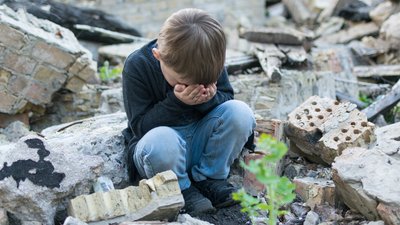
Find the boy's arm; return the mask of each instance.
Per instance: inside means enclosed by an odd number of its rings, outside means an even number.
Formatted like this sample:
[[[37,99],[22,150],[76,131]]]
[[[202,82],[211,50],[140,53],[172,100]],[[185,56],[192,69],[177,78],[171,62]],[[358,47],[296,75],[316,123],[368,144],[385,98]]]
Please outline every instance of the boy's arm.
[[[196,110],[200,111],[202,113],[206,113],[210,111],[215,107],[220,104],[221,104],[226,101],[230,100],[234,98],[234,92],[232,87],[229,81],[228,76],[226,69],[227,68],[224,68],[217,82],[217,91],[214,97],[208,101],[204,103],[197,105],[194,106]]]

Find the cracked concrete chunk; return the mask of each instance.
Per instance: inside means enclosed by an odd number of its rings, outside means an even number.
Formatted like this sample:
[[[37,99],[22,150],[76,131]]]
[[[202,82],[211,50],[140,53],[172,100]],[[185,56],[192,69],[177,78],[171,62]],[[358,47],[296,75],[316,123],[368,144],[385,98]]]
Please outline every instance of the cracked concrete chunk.
[[[18,219],[22,221],[36,221],[48,225],[54,224],[54,217],[57,209],[60,203],[75,194],[89,193],[90,188],[98,173],[103,164],[103,160],[97,156],[89,156],[81,154],[71,147],[62,149],[57,148],[57,143],[46,140],[36,135],[29,135],[22,138],[16,143],[12,143],[0,146],[0,205],[6,210],[11,213]]]
[[[149,180],[142,180],[137,187],[131,186],[127,188],[103,193],[101,192],[88,195],[79,196],[69,201],[68,212],[69,215],[86,222],[100,221],[92,224],[106,224],[127,221],[133,221],[141,219],[162,220],[171,220],[175,218],[184,204],[183,197],[181,193],[176,175],[171,171],[167,171],[158,174]]]
[[[371,149],[359,148],[347,148],[342,155],[336,158],[332,166],[333,170],[333,179],[337,188],[338,193],[347,206],[361,213],[370,220],[383,219],[388,225],[400,224],[400,189],[397,187],[400,180],[400,175],[398,172],[400,169],[400,161],[386,154],[375,147]]]

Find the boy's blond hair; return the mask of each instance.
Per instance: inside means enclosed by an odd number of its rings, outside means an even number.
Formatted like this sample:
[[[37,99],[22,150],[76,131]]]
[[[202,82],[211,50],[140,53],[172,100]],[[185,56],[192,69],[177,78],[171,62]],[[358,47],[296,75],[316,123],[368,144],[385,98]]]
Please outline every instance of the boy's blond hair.
[[[214,19],[204,11],[197,9],[190,8],[188,9],[183,9],[171,15],[165,22],[161,30],[157,41],[159,46],[161,60],[169,67],[177,73],[182,75],[181,79],[186,79],[190,81],[194,84],[210,84],[216,82],[224,66],[226,47],[226,38],[220,23]]]

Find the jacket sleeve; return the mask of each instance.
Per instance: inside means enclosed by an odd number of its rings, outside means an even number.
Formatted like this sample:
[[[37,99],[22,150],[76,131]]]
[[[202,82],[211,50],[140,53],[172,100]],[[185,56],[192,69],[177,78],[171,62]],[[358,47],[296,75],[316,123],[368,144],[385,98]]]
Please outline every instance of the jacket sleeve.
[[[182,122],[182,114],[190,109],[188,106],[177,99],[172,90],[168,91],[165,98],[159,102],[154,96],[154,88],[162,88],[160,87],[152,87],[156,84],[150,82],[148,77],[153,75],[154,71],[152,71],[150,67],[132,60],[128,58],[123,69],[123,94],[125,110],[127,114],[129,127],[135,136],[140,138],[151,129],[160,126],[177,126],[179,122]]]
[[[221,104],[226,101],[230,100],[234,98],[234,92],[232,87],[229,81],[227,72],[226,68],[224,68],[217,82],[217,92],[215,96],[207,102],[195,106],[196,110],[200,111],[203,114],[207,113],[217,106],[217,105]]]

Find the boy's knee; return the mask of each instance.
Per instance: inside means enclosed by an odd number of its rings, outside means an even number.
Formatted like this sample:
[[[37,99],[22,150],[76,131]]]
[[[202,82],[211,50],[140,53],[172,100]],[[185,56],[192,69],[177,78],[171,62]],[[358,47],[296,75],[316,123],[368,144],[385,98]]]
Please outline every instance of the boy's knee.
[[[157,167],[158,172],[170,169],[169,167],[175,164],[177,160],[177,155],[182,153],[182,149],[185,144],[182,139],[180,139],[178,134],[172,128],[166,127],[158,127],[149,131],[139,142],[136,147],[136,151],[135,155],[140,159],[146,164],[151,164],[153,168]]]
[[[255,125],[255,119],[254,114],[250,107],[245,103],[241,101],[235,100],[231,100],[223,104],[226,104],[226,112],[229,116],[229,124],[233,125],[234,126],[240,127],[247,126],[252,128],[250,129],[254,129]]]

